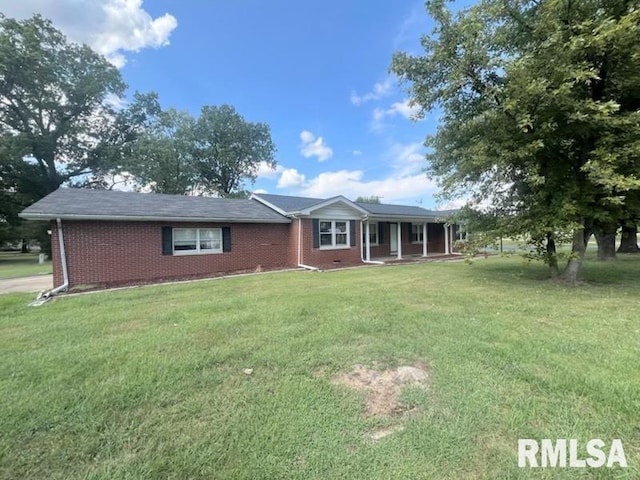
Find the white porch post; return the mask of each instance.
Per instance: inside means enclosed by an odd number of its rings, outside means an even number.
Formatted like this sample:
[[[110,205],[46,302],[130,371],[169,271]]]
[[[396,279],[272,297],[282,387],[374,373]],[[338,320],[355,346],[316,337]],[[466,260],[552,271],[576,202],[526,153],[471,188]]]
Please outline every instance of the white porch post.
[[[423,224],[423,257],[427,257],[428,252],[427,251],[427,224],[425,221]]]
[[[398,221],[397,226],[397,259],[402,259],[402,242],[401,244],[402,239],[401,232],[402,228],[401,227],[402,223]]]
[[[444,237],[445,243],[445,254],[450,254],[449,243],[449,229],[447,224],[445,224],[443,225],[444,229],[444,233],[445,239]]]
[[[370,222],[367,218],[365,226],[365,257],[366,261],[370,261],[371,257],[370,256]]]

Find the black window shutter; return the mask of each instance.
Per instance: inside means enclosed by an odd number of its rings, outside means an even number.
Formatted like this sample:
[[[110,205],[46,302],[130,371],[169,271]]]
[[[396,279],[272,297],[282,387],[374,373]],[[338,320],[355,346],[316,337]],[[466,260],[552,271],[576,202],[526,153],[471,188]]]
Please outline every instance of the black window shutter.
[[[384,242],[384,224],[383,222],[379,222],[378,225],[378,242],[379,244],[383,244]]]
[[[354,220],[350,220],[350,246],[356,246],[356,221]]]
[[[223,227],[222,230],[222,236],[223,252],[230,252],[231,250],[231,231],[230,227]]]
[[[173,238],[172,233],[173,227],[167,226],[162,226],[162,255],[173,255]]]
[[[319,248],[320,244],[319,233],[319,219],[312,219],[313,241],[313,248]]]

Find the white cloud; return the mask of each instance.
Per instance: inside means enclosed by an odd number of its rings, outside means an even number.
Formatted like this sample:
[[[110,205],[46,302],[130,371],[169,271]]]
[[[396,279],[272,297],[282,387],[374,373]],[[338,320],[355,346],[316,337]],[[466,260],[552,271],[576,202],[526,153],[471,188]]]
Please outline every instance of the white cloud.
[[[258,194],[267,194],[268,192],[267,190],[263,189],[256,189],[251,193]]]
[[[400,176],[411,175],[421,172],[426,165],[423,143],[418,142],[407,144],[393,144],[384,155],[389,159],[389,163],[393,166],[395,174]]]
[[[119,68],[126,63],[125,52],[137,52],[146,48],[158,48],[168,45],[170,35],[177,26],[177,18],[167,13],[154,19],[142,6],[143,0],[0,0],[0,9],[5,15],[21,19],[29,17],[36,13],[52,20],[54,26],[62,31],[72,41],[87,44]]]
[[[256,177],[259,178],[273,179],[277,176],[279,172],[281,172],[283,168],[279,164],[274,168],[265,161],[261,161],[256,171]]]
[[[375,108],[372,113],[372,120],[370,125],[371,131],[378,133],[383,131],[388,126],[385,120],[399,115],[409,120],[416,121],[421,120],[421,108],[416,105],[411,105],[410,99],[405,99],[404,101],[392,103],[390,107],[386,109],[379,108]]]
[[[350,96],[350,100],[353,105],[359,106],[373,100],[378,100],[390,94],[396,81],[394,76],[388,76],[381,82],[375,83],[371,92],[360,95],[353,91]]]
[[[294,168],[287,169],[283,169],[277,184],[277,188],[284,188],[299,187],[305,183],[305,175],[301,174]]]
[[[313,156],[317,157],[320,162],[327,160],[333,155],[333,150],[327,145],[322,137],[316,137],[311,131],[303,130],[300,135],[302,143],[300,147],[300,152],[306,159]]]
[[[353,150],[351,155],[358,156],[362,155],[363,152],[359,150]]]
[[[409,98],[401,102],[394,102],[389,109],[385,110],[385,115],[390,116],[394,116],[398,114],[404,117],[409,120],[415,120],[420,112],[420,107],[416,105],[411,105]]]
[[[339,195],[354,199],[360,196],[379,196],[386,203],[400,200],[404,198],[419,197],[425,195],[432,195],[437,189],[436,184],[422,173],[403,177],[395,174],[381,180],[363,181],[364,172],[360,170],[342,170],[331,172],[324,172],[309,181],[303,188],[301,193],[308,196],[324,198]]]

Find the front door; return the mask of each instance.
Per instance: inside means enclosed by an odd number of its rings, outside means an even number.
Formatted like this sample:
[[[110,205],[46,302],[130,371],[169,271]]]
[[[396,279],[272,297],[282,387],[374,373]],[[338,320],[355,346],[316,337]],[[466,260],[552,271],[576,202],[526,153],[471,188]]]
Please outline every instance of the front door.
[[[390,223],[390,254],[397,254],[398,247],[397,244],[397,232],[398,224],[396,223]]]

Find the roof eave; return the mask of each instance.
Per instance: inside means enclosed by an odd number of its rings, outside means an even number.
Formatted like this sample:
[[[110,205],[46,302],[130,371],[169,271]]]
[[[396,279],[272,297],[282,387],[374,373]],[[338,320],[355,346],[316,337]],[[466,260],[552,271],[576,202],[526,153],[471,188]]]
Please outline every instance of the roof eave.
[[[198,217],[181,217],[159,216],[138,216],[116,215],[85,215],[63,214],[39,213],[20,212],[19,217],[29,220],[52,220],[56,219],[67,220],[79,220],[128,221],[148,221],[171,222],[198,222],[237,223],[255,223],[286,224],[291,223],[291,219],[285,218],[279,219],[247,218],[242,219],[232,218]]]
[[[323,201],[313,205],[311,205],[297,213],[305,215],[311,215],[311,212],[339,202],[345,203],[350,207],[365,215],[369,214],[369,212],[355,203],[345,197],[340,195]]]

